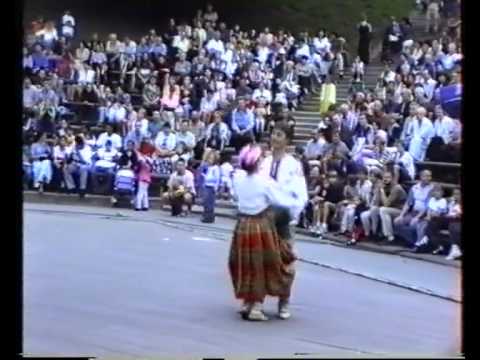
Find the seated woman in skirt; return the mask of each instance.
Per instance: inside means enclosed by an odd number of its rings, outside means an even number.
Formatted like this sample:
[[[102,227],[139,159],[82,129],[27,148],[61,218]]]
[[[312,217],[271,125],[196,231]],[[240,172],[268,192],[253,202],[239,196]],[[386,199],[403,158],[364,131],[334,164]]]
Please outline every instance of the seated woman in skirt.
[[[279,297],[279,318],[286,319],[290,317],[288,308],[282,306],[282,299],[290,298],[290,292],[294,277],[293,264],[295,257],[288,243],[280,239],[277,233],[273,218],[273,212],[270,206],[294,207],[299,205],[295,194],[286,192],[273,180],[262,176],[257,172],[262,152],[261,147],[249,145],[242,149],[239,158],[240,168],[246,172],[245,176],[234,177],[234,188],[238,202],[239,218],[234,231],[229,258],[229,268],[236,298],[243,300],[243,304],[241,312],[245,319],[256,321],[268,320],[262,310],[263,301],[267,295]]]

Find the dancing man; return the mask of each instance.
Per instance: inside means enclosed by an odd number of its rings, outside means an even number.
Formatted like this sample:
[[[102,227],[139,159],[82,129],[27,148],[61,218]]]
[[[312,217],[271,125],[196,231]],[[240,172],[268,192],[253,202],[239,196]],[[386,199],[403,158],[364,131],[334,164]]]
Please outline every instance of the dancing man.
[[[296,195],[297,201],[293,206],[273,206],[274,220],[278,234],[282,241],[286,242],[288,247],[293,251],[294,239],[294,231],[301,214],[308,202],[308,194],[306,182],[301,162],[296,159],[291,155],[287,153],[289,125],[284,122],[280,122],[276,124],[271,136],[271,146],[272,154],[266,157],[263,161],[260,167],[260,174],[265,177],[273,179],[284,191],[291,192]],[[288,319],[291,315],[289,309],[289,297],[284,297],[279,299],[279,314],[282,319]],[[295,274],[294,263],[290,263],[289,270],[293,275]]]

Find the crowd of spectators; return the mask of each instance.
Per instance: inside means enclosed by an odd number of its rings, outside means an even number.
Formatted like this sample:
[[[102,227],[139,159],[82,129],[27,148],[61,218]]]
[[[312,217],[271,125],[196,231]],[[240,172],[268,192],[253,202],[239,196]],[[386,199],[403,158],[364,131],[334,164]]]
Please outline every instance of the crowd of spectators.
[[[322,87],[320,110],[322,118],[306,146],[297,146],[295,153],[304,166],[310,192],[310,200],[299,225],[322,237],[337,226],[340,233],[347,235],[351,246],[362,239],[393,241],[399,237],[418,251],[429,249],[436,253],[449,250],[449,259],[460,257],[458,225],[461,217],[460,196],[456,191],[447,205],[443,207],[441,189],[431,183],[431,172],[423,171],[417,183],[416,164],[427,159],[448,162],[460,162],[461,129],[460,114],[446,113],[439,100],[441,90],[460,83],[462,53],[459,33],[454,18],[449,19],[447,29],[426,42],[415,41],[406,21],[401,27],[394,18],[385,33],[384,50],[385,69],[379,76],[375,89],[364,89],[363,76],[370,59],[365,47],[372,30],[366,19],[358,26],[361,37],[358,57],[351,59],[341,36],[321,30],[313,36],[305,32],[295,37],[288,31],[244,31],[237,25],[229,29],[211,6],[199,11],[191,22],[181,22],[171,19],[166,32],[160,34],[153,29],[138,41],[112,33],[105,42],[96,33],[88,40],[77,39],[75,18],[67,10],[58,25],[39,19],[32,23],[24,42],[24,179],[41,193],[46,186],[78,193],[83,197],[89,188],[96,193],[115,193],[111,201],[117,202],[116,194],[124,190],[138,195],[134,202],[136,210],[147,210],[148,185],[155,176],[166,180],[162,199],[171,204],[173,215],[188,213],[196,198],[218,178],[215,188],[219,196],[231,197],[232,155],[249,142],[262,142],[277,121],[288,123],[292,140],[295,133],[295,120],[292,113],[315,87]],[[337,107],[330,90],[349,67],[352,74],[352,96],[348,102]],[[213,222],[211,195],[209,191],[209,205],[204,215],[205,222]],[[449,226],[451,247],[442,242],[441,231]],[[72,125],[75,119],[88,120],[79,128]]]

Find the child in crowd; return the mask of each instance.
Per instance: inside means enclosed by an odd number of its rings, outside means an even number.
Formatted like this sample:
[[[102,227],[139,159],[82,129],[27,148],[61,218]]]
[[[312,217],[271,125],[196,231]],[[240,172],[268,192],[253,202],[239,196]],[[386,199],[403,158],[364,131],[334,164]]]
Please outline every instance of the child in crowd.
[[[227,200],[231,200],[233,196],[233,189],[232,180],[233,176],[234,168],[232,164],[232,154],[225,151],[221,153],[220,165],[221,181],[219,192],[220,197],[224,197]]]
[[[433,188],[432,192],[432,196],[428,202],[426,218],[426,225],[435,217],[440,217],[446,215],[448,211],[448,204],[446,199],[444,196],[444,192],[442,188],[438,185]],[[424,246],[428,244],[429,240],[428,236],[425,235],[415,243],[415,247],[418,248]]]
[[[206,159],[207,166],[203,167],[203,205],[204,209],[203,216],[201,220],[204,223],[215,223],[215,199],[217,191],[221,181],[221,174],[220,167],[218,164],[218,159],[219,157],[217,151],[211,151]]]
[[[130,161],[128,161],[127,157],[122,157],[119,162],[120,169],[116,172],[114,183],[114,188],[113,195],[111,199],[112,206],[116,206],[118,202],[118,198],[123,196],[127,196],[130,198],[130,202],[133,202],[133,196],[135,193],[135,184],[136,182],[135,175],[132,169],[132,165]]]
[[[135,211],[148,211],[149,207],[148,189],[151,181],[153,166],[151,157],[153,150],[150,144],[143,141],[138,152],[137,177],[138,184],[137,189],[137,193],[135,201]]]

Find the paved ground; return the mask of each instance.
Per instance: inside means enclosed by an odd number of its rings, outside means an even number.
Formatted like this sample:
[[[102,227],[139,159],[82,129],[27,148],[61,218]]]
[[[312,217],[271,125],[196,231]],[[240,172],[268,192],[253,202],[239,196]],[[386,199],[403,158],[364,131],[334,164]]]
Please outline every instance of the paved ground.
[[[297,248],[301,257],[321,265],[299,263],[292,307],[294,316],[288,323],[276,319],[260,324],[241,321],[235,312],[238,304],[234,301],[226,267],[231,223],[222,218],[213,228],[197,226],[197,219],[185,219],[181,225],[152,212],[137,214],[129,218],[117,216],[111,209],[26,204],[24,222],[24,353],[40,355],[92,355],[101,357],[171,355],[221,356],[235,354],[290,355],[296,353],[310,353],[324,356],[387,355],[454,355],[459,353],[461,304],[353,275],[361,274],[406,287],[423,288],[457,301],[461,300],[458,269],[387,255],[352,250],[324,244],[298,243]],[[267,312],[274,313],[274,300],[267,301]]]

